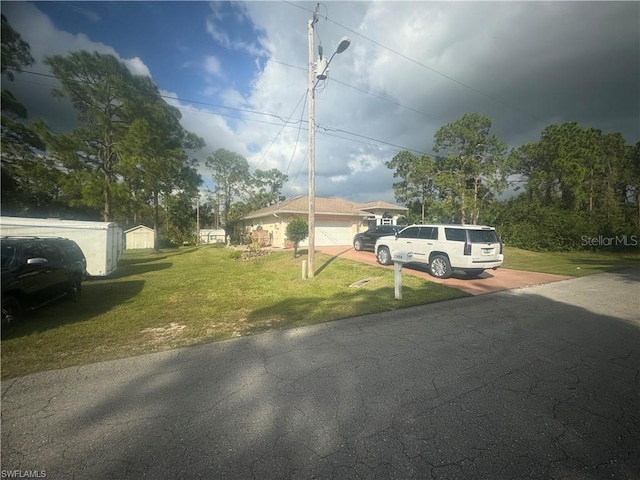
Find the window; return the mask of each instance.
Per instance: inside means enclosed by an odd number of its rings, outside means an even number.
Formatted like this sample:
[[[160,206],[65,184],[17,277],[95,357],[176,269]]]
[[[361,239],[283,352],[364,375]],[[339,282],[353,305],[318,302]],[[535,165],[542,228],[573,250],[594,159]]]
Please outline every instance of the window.
[[[419,238],[419,227],[413,227],[411,228],[407,228],[402,231],[398,236],[398,238]]]
[[[437,227],[420,227],[419,238],[423,239],[432,240],[437,240]]]
[[[49,263],[54,264],[58,264],[62,262],[62,257],[59,251],[55,246],[48,244],[42,244],[43,257],[47,259]]]
[[[462,229],[454,228],[445,228],[445,235],[446,239],[450,241],[454,241],[465,242],[466,240],[466,230]]]
[[[2,245],[1,254],[1,265],[2,269],[6,268],[12,265],[16,254],[16,248],[11,245]]]
[[[495,230],[469,230],[469,236],[471,243],[499,243]]]

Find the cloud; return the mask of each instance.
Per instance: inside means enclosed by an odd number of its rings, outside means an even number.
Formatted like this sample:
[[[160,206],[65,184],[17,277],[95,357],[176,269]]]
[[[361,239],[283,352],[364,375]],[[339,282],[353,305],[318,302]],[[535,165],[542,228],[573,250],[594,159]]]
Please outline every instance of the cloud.
[[[137,57],[130,59],[125,59],[124,62],[127,67],[132,73],[136,75],[147,76],[151,78],[151,74],[148,68],[144,63],[139,57]]]
[[[207,73],[213,76],[218,77],[222,77],[223,75],[220,61],[214,56],[206,56],[204,60],[204,68]]]

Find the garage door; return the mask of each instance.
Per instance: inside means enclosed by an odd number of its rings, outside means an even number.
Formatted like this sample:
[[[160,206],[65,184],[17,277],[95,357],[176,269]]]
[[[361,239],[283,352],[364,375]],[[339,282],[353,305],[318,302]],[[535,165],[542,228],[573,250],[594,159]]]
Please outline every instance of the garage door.
[[[347,246],[352,244],[352,238],[351,227],[352,223],[351,220],[344,220],[340,219],[334,220],[330,220],[316,219],[315,236],[315,246]],[[307,240],[300,243],[300,246],[308,246]]]

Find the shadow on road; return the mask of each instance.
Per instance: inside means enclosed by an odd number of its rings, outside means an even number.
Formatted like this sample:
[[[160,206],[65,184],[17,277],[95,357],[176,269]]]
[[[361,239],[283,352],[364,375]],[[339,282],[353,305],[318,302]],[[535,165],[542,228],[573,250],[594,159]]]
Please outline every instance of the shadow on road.
[[[168,474],[185,478],[560,478],[640,478],[638,399],[640,350],[636,300],[627,297],[640,286],[637,272],[602,277],[602,285],[588,278],[522,291],[497,293],[297,329],[279,331],[135,359],[83,367],[66,373],[69,384],[51,387],[57,394],[42,408],[29,397],[30,379],[17,379],[3,400],[2,468],[11,470],[36,465],[53,478],[166,478]],[[300,315],[313,306],[310,299],[301,299]]]

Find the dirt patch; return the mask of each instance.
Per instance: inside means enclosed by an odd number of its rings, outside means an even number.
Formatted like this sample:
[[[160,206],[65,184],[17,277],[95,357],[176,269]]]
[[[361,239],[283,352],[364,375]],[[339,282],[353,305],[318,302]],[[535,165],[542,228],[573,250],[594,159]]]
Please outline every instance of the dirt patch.
[[[187,326],[171,322],[169,325],[163,327],[149,328],[143,329],[141,333],[149,334],[151,337],[151,342],[155,344],[158,343],[163,343],[180,337],[183,331]]]

